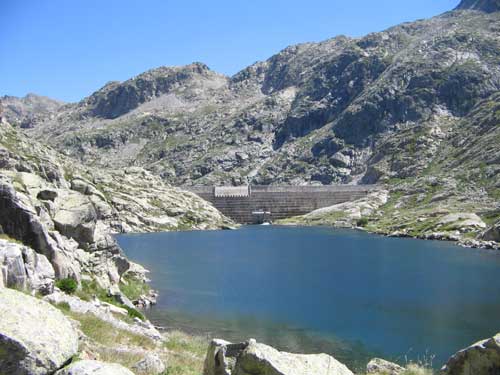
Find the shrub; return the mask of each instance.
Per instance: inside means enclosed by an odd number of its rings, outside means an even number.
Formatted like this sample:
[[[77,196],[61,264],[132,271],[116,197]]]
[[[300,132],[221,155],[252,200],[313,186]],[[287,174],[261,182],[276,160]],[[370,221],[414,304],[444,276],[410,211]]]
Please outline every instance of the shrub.
[[[358,219],[356,223],[357,226],[359,227],[363,227],[367,225],[368,223],[368,219],[364,217],[363,217],[359,219]]]
[[[64,292],[68,294],[72,294],[77,290],[78,284],[76,280],[72,278],[64,278],[66,279],[61,279],[57,281],[55,285]]]

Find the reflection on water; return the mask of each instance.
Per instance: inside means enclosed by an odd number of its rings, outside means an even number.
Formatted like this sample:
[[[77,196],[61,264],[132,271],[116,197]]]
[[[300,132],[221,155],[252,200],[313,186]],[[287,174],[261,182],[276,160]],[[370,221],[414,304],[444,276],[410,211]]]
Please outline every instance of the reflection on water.
[[[258,340],[292,352],[327,352],[354,368],[364,364],[370,356],[377,355],[390,359],[417,358],[429,353],[436,354],[435,364],[440,365],[455,351],[481,338],[490,336],[500,330],[500,284],[496,281],[500,266],[500,257],[496,253],[459,248],[449,243],[380,237],[362,232],[321,228],[254,227],[232,231],[182,232],[119,236],[118,240],[129,257],[151,269],[152,286],[160,291],[159,303],[150,313],[151,320],[163,325],[201,332],[235,341],[253,337]]]

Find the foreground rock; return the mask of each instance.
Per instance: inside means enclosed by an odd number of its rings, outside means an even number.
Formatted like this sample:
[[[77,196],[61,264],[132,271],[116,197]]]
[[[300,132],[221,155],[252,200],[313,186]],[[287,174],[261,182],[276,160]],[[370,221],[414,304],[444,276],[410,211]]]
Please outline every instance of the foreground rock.
[[[373,358],[367,365],[367,374],[375,374],[394,375],[398,375],[402,373],[406,370],[397,364],[378,358]]]
[[[324,354],[313,354],[309,355],[281,352],[269,346],[259,343],[252,339],[248,342],[233,344],[223,340],[215,339],[210,344],[205,362],[203,375],[300,375],[307,374],[324,375],[353,375],[353,373],[344,365],[331,356]]]
[[[0,354],[0,374],[19,375],[34,375],[51,374],[60,368],[76,354],[78,349],[78,335],[68,319],[58,310],[45,302],[16,291],[0,287]]]
[[[463,349],[452,356],[441,370],[441,375],[492,375],[500,373],[500,334],[498,334],[493,337],[485,340],[480,341],[467,348]]]
[[[134,375],[131,371],[122,366],[118,364],[110,363],[106,363],[98,361],[92,360],[83,360],[75,363],[57,372],[56,375]]]

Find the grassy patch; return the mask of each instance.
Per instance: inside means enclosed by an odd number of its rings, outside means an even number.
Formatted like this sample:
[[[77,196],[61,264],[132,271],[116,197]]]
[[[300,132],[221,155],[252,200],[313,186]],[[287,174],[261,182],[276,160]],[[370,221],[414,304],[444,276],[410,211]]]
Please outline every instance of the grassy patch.
[[[123,282],[120,283],[120,289],[124,295],[128,297],[131,300],[136,300],[142,295],[148,294],[150,290],[150,286],[142,281],[129,277],[125,277]]]
[[[80,328],[84,334],[93,340],[105,346],[113,347],[121,345],[134,346],[140,347],[146,349],[152,349],[155,347],[155,343],[147,337],[129,332],[115,327],[112,325],[90,314],[81,314],[70,312],[66,314],[80,322]]]
[[[164,344],[165,348],[166,348],[172,351],[182,351],[189,352],[196,355],[201,356],[205,356],[207,349],[209,343],[207,339],[199,336],[192,336],[182,332],[178,331],[173,331],[168,334],[168,338]]]
[[[169,366],[164,375],[199,375],[203,369],[203,363],[207,350],[208,344],[208,340],[202,337],[193,336],[177,331],[169,333],[167,341],[164,343],[164,347],[169,350],[168,357]]]

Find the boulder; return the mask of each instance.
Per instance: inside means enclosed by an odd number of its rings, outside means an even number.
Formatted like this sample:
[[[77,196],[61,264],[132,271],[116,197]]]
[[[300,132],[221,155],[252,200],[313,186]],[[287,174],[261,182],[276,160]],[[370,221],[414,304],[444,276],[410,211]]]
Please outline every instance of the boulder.
[[[86,196],[78,193],[67,194],[58,201],[58,206],[56,209],[56,213],[53,219],[56,228],[61,234],[74,239],[81,245],[85,245],[94,242],[94,234],[97,218],[97,214],[94,207]]]
[[[164,363],[156,353],[148,353],[145,357],[134,365],[133,369],[138,371],[140,373],[155,374],[159,374],[163,373],[166,369],[166,367]]]
[[[375,374],[394,375],[398,375],[404,372],[405,369],[397,364],[378,358],[372,358],[367,365],[367,374]]]
[[[354,375],[346,366],[339,362],[334,358],[326,354],[294,354],[285,352],[281,352],[269,346],[259,343],[252,339],[247,342],[236,344],[232,344],[222,340],[213,340],[210,345],[207,354],[204,367],[204,375],[301,375],[305,374],[326,375]]]
[[[68,319],[58,310],[46,302],[11,289],[3,288],[0,291],[0,354],[0,373],[12,375],[40,375],[51,374],[65,365],[78,350],[78,334]]]
[[[467,348],[463,349],[452,356],[441,370],[441,375],[485,375],[500,374],[500,334],[494,335],[494,337],[480,341]]]
[[[56,375],[134,375],[131,371],[124,367],[118,364],[112,363],[107,363],[94,360],[83,360],[76,362],[65,368],[57,372]]]

